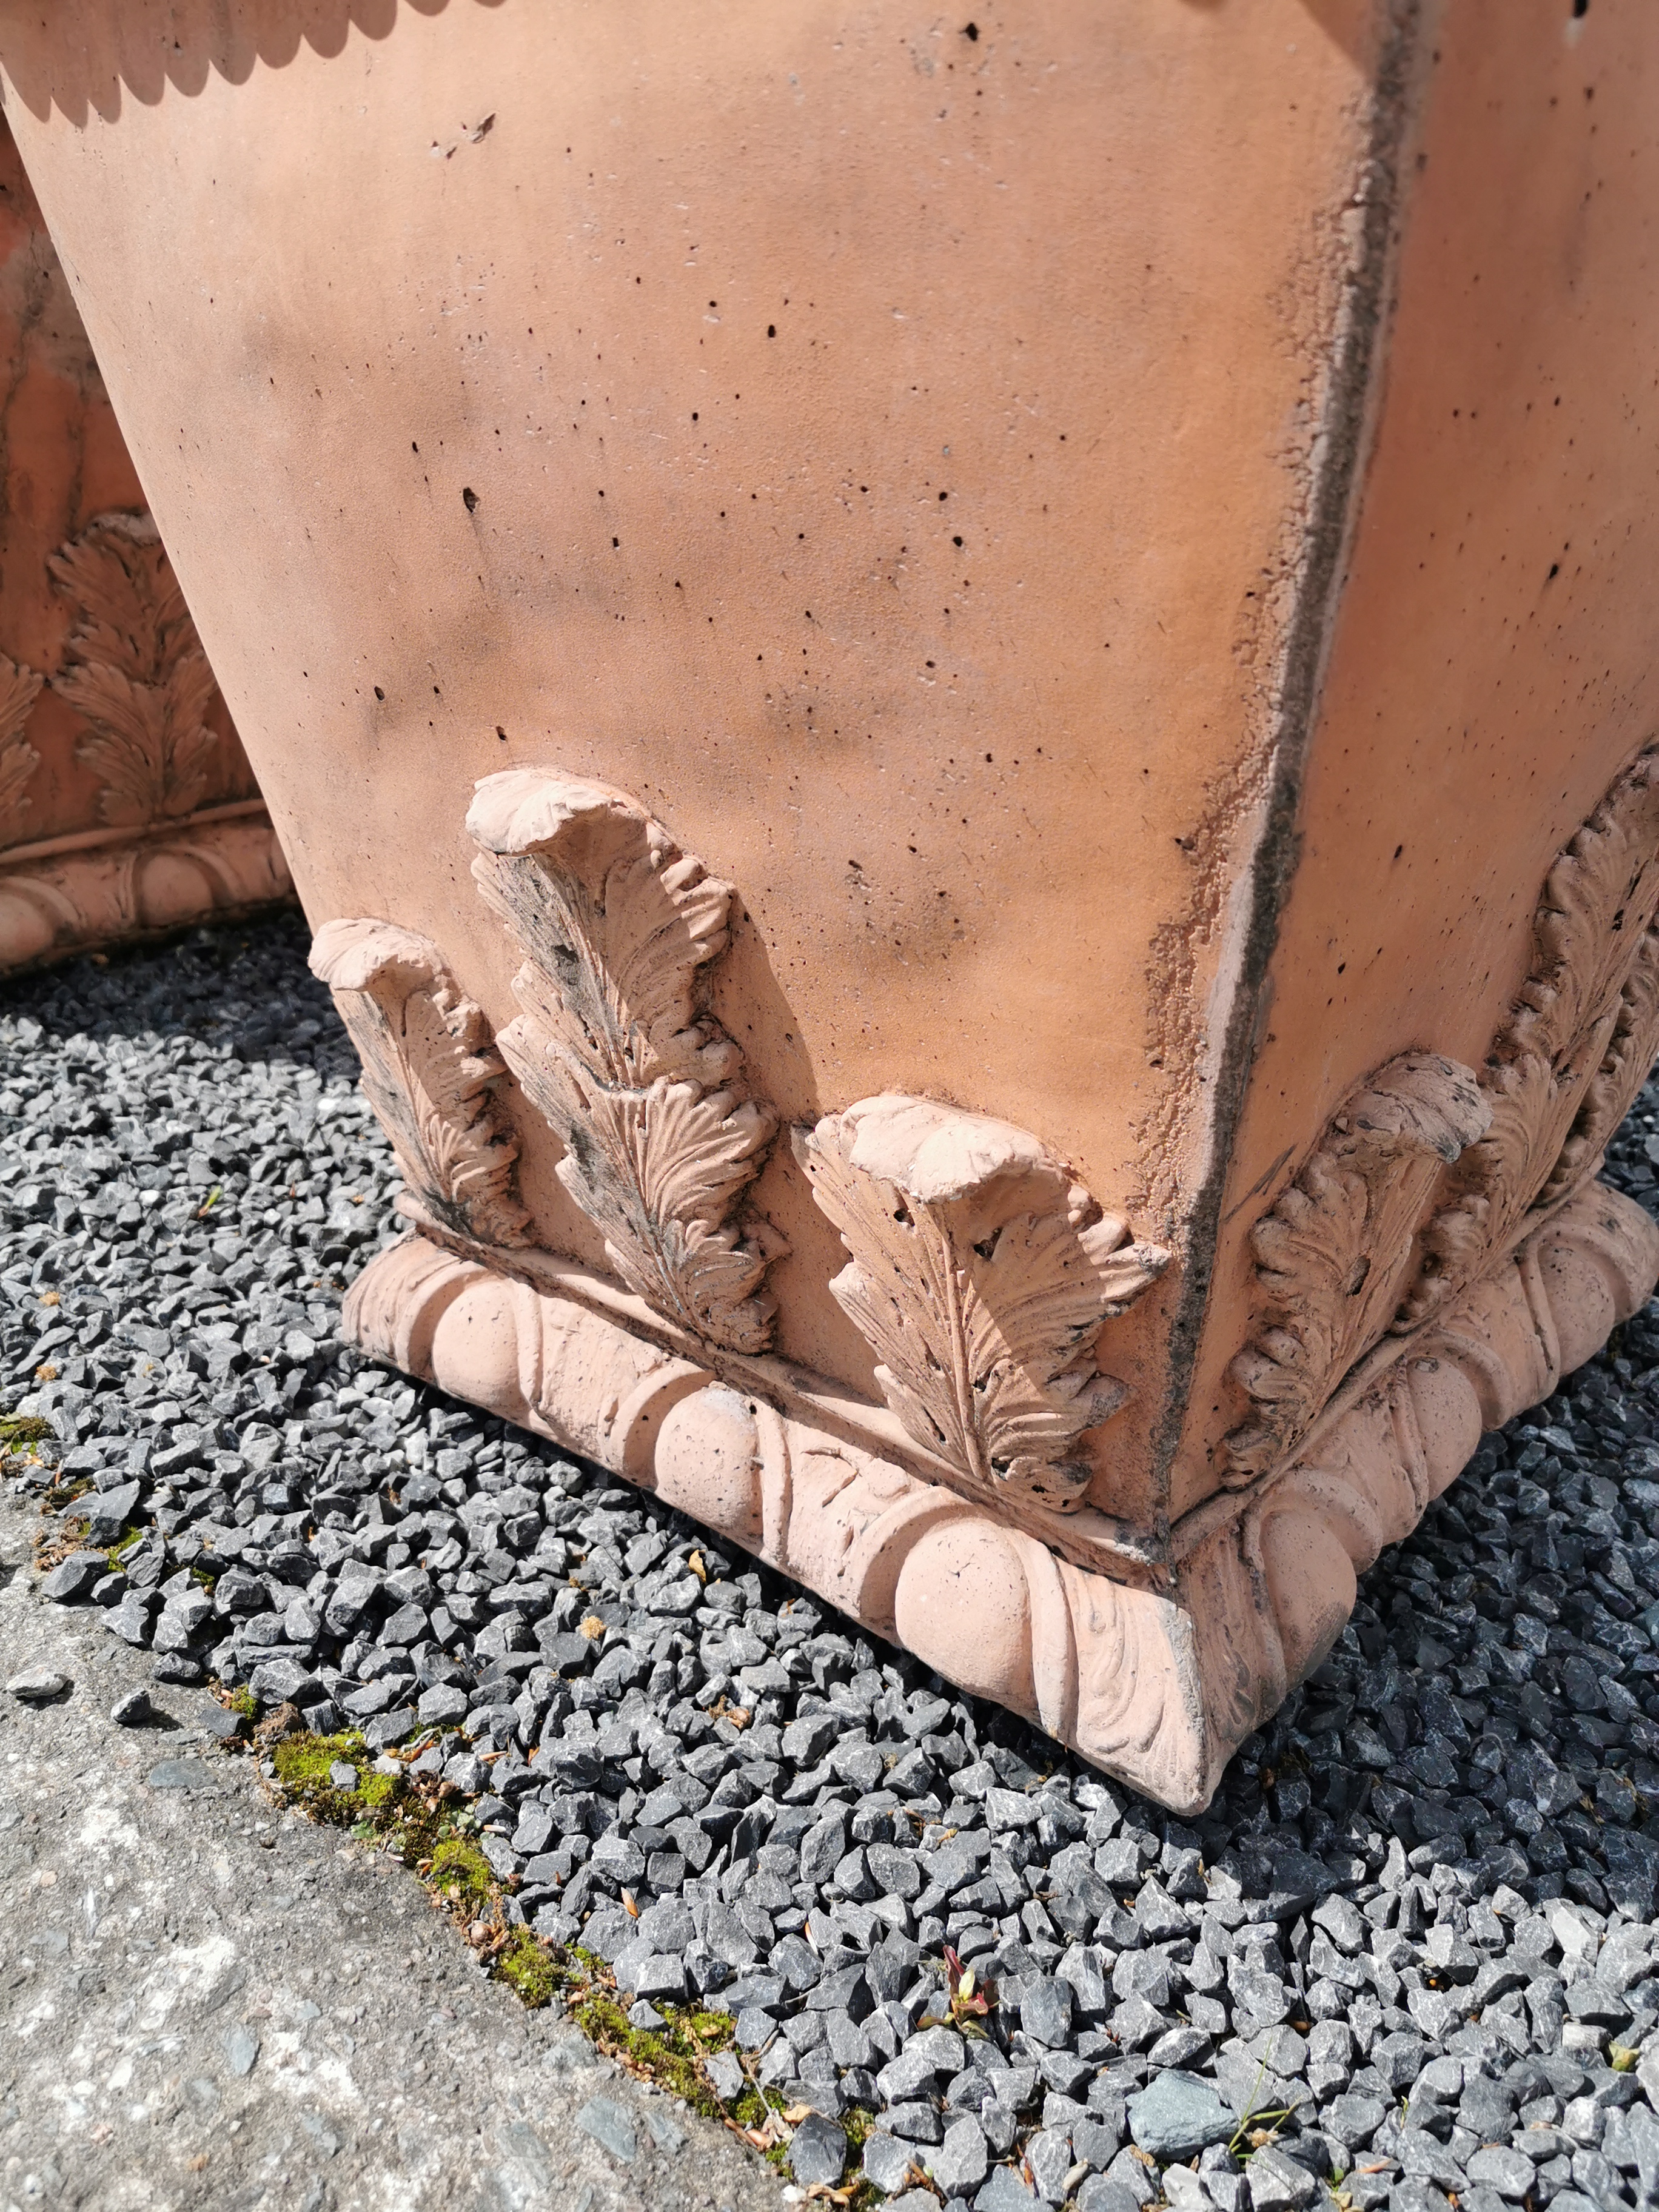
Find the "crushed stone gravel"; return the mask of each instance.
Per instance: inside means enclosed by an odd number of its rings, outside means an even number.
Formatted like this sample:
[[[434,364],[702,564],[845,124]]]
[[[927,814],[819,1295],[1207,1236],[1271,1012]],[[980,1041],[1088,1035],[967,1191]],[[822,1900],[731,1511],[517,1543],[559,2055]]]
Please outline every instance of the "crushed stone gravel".
[[[392,1154],[356,1091],[354,1059],[289,917],[51,974],[15,988],[0,1032],[0,1414],[51,1424],[45,1458],[9,1487],[91,1525],[47,1547],[42,1600],[102,1622],[163,1688],[218,1682],[404,1755],[470,1799],[515,1918],[609,1960],[635,2008],[690,1998],[731,2014],[751,2074],[799,2108],[797,2193],[824,2182],[854,2115],[874,2122],[850,2169],[897,2203],[1273,2212],[1341,2197],[1346,2212],[1542,2212],[1659,2204],[1659,1321],[1650,1308],[1546,1403],[1482,1442],[1468,1472],[1369,1576],[1336,1650],[1233,1762],[1206,1815],[1171,1817],[605,1474],[364,1360],[338,1338],[342,1286],[395,1233]],[[1646,1091],[1609,1151],[1612,1178],[1658,1212],[1659,1093]],[[945,1947],[994,2001],[985,2014],[950,2002]],[[9,2121],[0,2097],[0,2202],[10,2190]],[[577,2130],[604,2142],[602,2099]]]
[[[43,1651],[70,1685],[60,1703],[0,1710],[0,2206],[6,2212],[763,2212],[777,2203],[776,2179],[724,2130],[622,2076],[568,2022],[524,2008],[504,1982],[484,1979],[416,1885],[392,1861],[269,1801],[251,1761],[215,1751],[210,1723],[224,1710],[200,1688],[145,1686],[149,1655],[104,1633],[96,1609],[46,1600],[27,1564],[39,1518],[30,1501],[0,1496],[0,1650],[21,1643]],[[576,2128],[579,2112],[602,2098],[632,2129],[629,2155]],[[147,1698],[146,1718],[120,1725],[119,1709],[135,1694]]]

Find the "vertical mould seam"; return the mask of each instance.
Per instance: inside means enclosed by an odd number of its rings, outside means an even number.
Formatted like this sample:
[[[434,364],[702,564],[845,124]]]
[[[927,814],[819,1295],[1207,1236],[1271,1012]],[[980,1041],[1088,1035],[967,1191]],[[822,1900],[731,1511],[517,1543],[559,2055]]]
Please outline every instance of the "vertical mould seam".
[[[1212,1104],[1207,1167],[1194,1204],[1180,1292],[1171,1328],[1164,1411],[1153,1437],[1152,1494],[1159,1541],[1166,1536],[1170,1471],[1190,1402],[1197,1349],[1209,1304],[1228,1168],[1254,1053],[1263,989],[1297,858],[1298,821],[1306,763],[1340,604],[1340,586],[1362,501],[1366,465],[1373,448],[1386,365],[1382,339],[1393,305],[1403,210],[1401,176],[1402,150],[1424,93],[1419,69],[1422,0],[1396,0],[1382,40],[1370,99],[1370,124],[1357,186],[1364,222],[1361,240],[1338,313],[1328,399],[1314,442],[1301,577],[1281,658],[1278,706],[1273,713],[1265,817],[1250,862],[1249,905]]]

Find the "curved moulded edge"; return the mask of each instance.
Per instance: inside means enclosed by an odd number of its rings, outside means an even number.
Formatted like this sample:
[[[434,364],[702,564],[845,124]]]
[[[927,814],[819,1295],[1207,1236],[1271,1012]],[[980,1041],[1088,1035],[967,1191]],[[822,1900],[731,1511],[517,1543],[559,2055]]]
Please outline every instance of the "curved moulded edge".
[[[256,801],[118,842],[92,840],[78,848],[33,854],[26,847],[11,857],[0,851],[0,972],[11,971],[94,947],[152,936],[200,921],[222,920],[291,897],[293,886],[284,856],[264,809]]]
[[[1195,1700],[1180,1680],[1190,1646],[1170,1595],[1079,1570],[953,1492],[777,1410],[585,1307],[453,1255],[416,1234],[380,1253],[348,1294],[345,1330],[365,1351],[600,1463],[801,1582],[860,1624],[908,1649],[959,1686],[1009,1705],[1139,1787],[1173,1805],[1196,1810],[1203,1742]]]
[[[1179,1559],[1179,1592],[1200,1644],[1206,1717],[1201,1796],[1208,1800],[1233,1749],[1323,1660],[1352,1611],[1358,1579],[1386,1545],[1402,1540],[1467,1464],[1482,1435],[1544,1398],[1645,1302],[1659,1276],[1659,1225],[1638,1206],[1600,1182],[1589,1184],[1437,1321],[1284,1472],[1252,1491],[1241,1514],[1208,1525]]]
[[[962,1688],[1016,1709],[1097,1765],[1179,1812],[1206,1805],[1231,1753],[1328,1650],[1353,1606],[1357,1575],[1409,1530],[1466,1462],[1482,1432],[1544,1395],[1644,1301],[1659,1272],[1659,1228],[1632,1202],[1595,1184],[1567,1205],[1330,1425],[1310,1453],[1205,1526],[1176,1530],[1173,1571],[1136,1582],[1079,1569],[957,1494],[797,1419],[586,1307],[410,1235],[378,1255],[347,1297],[345,1328],[365,1351],[599,1463],[797,1579],[869,1630],[900,1644]]]

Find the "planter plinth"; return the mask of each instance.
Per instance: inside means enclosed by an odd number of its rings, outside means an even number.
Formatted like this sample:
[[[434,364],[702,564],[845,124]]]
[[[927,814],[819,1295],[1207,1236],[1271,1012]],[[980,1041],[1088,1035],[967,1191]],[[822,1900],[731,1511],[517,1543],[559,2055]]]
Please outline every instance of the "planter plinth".
[[[407,1187],[410,1234],[352,1289],[348,1325],[370,1352],[611,1466],[1171,1805],[1201,1805],[1235,1745],[1342,1634],[1358,1571],[1450,1482],[1485,1426],[1547,1394],[1653,1287],[1659,1233],[1597,1181],[1606,1146],[1659,1049],[1659,813],[1647,579],[1659,566],[1659,319],[1645,210],[1659,195],[1659,34],[1632,0],[1209,7],[1043,2],[1018,20],[927,24],[878,0],[855,20],[738,0],[717,11],[449,6],[312,11],[149,0],[0,1],[3,99],[156,518],[264,794]]]
[[[958,1496],[908,1462],[901,1444],[824,1380],[759,1360],[744,1369],[689,1358],[650,1310],[611,1280],[564,1263],[474,1244],[427,1224],[373,1260],[347,1297],[346,1332],[366,1352],[598,1462],[799,1581],[877,1635],[902,1644],[954,1683],[1019,1711],[1098,1765],[1178,1811],[1205,1807],[1232,1751],[1328,1649],[1352,1608],[1356,1578],[1455,1480],[1480,1434],[1541,1398],[1642,1303],[1659,1271],[1659,1231],[1640,1207],[1598,1184],[1570,1201],[1434,1328],[1329,1412],[1310,1448],[1271,1481],[1195,1513],[1162,1557],[1100,1535],[1093,1569]]]

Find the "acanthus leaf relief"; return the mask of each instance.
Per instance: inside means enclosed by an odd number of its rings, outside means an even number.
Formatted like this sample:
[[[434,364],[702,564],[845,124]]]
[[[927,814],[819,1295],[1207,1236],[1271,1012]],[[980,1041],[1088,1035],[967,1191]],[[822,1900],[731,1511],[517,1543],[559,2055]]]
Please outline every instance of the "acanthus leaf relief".
[[[28,717],[45,680],[40,674],[0,654],[0,847],[18,842],[29,805],[26,792],[41,758],[25,734]]]
[[[65,648],[67,665],[52,680],[54,688],[90,726],[76,753],[102,781],[100,816],[108,824],[137,824],[187,814],[202,795],[218,738],[206,720],[215,696],[215,681],[160,538],[149,515],[114,513],[99,517],[48,562],[54,582],[78,609]]]
[[[1250,1234],[1257,1279],[1259,1334],[1231,1363],[1231,1377],[1251,1403],[1252,1419],[1227,1435],[1224,1480],[1235,1485],[1274,1464],[1303,1436],[1346,1370],[1389,1327],[1416,1261],[1417,1226],[1445,1170],[1486,1133],[1492,1116],[1474,1071],[1438,1055],[1412,1053],[1391,1061],[1348,1097],[1329,1123],[1318,1149]]]
[[[1125,1223],[1103,1212],[1066,1166],[1034,1137],[1012,1125],[920,1098],[891,1094],[864,1101],[796,1134],[796,1154],[811,1178],[817,1203],[839,1231],[852,1259],[830,1287],[879,1358],[876,1377],[889,1405],[914,1441],[951,1466],[969,1490],[988,1498],[1015,1496],[1062,1511],[1080,1504],[1091,1470],[1074,1451],[1079,1437],[1112,1414],[1128,1395],[1123,1384],[1098,1369],[1095,1349],[1103,1323],[1123,1310],[1161,1272],[1170,1255],[1155,1246],[1131,1242]]]
[[[1659,901],[1659,751],[1648,750],[1631,764],[1555,860],[1534,918],[1534,962],[1516,1006],[1495,1038],[1481,1080],[1495,1109],[1491,1131],[1461,1165],[1445,1204],[1425,1237],[1425,1267],[1403,1317],[1413,1325],[1502,1255],[1528,1227],[1528,1213],[1564,1196],[1592,1169],[1602,1143],[1630,1103],[1652,1062],[1652,985],[1643,963],[1652,956],[1647,940]],[[1593,1125],[1602,1133],[1587,1144]]]
[[[480,782],[466,826],[481,849],[473,871],[484,898],[506,921],[526,957],[512,985],[521,1012],[496,1041],[526,1100],[550,1124],[565,1150],[556,1172],[568,1194],[604,1234],[609,1258],[628,1286],[659,1312],[709,1344],[753,1354],[768,1346],[775,1309],[763,1277],[784,1243],[767,1222],[734,1211],[763,1164],[777,1125],[771,1108],[747,1095],[741,1050],[702,1006],[709,966],[727,946],[732,893],[626,793],[548,771],[508,770]]]
[[[1574,1123],[1538,1203],[1547,1205],[1567,1194],[1599,1171],[1607,1143],[1624,1119],[1659,1054],[1659,928],[1650,925],[1620,995],[1620,1006],[1602,1060],[1584,1092]]]
[[[324,924],[313,944],[311,968],[330,988],[362,1061],[363,1091],[387,1132],[405,1181],[425,1209],[444,1227],[485,1243],[511,1247],[526,1243],[528,1216],[513,1191],[518,1146],[503,1121],[493,1092],[507,1072],[489,1038],[482,1009],[463,995],[434,945],[416,933],[381,921],[349,918]]]
[[[1369,1166],[1354,1154],[1351,1100],[1334,1119],[1311,1162],[1252,1232],[1260,1292],[1255,1334],[1230,1369],[1252,1416],[1224,1439],[1223,1480],[1235,1486],[1280,1463],[1358,1360],[1389,1334],[1402,1338],[1425,1326],[1448,1302],[1504,1264],[1511,1251],[1598,1170],[1602,1148],[1647,1077],[1659,1045],[1659,750],[1650,749],[1632,762],[1551,866],[1533,921],[1533,958],[1525,982],[1477,1075],[1455,1066],[1460,1096],[1476,1085],[1480,1121],[1459,1103],[1460,1141],[1413,1172],[1406,1164],[1413,1144],[1388,1148]],[[1431,1062],[1434,1055],[1408,1055],[1374,1076],[1355,1097],[1387,1086],[1409,1061]],[[1381,1254],[1390,1256],[1385,1275],[1354,1280],[1354,1269]]]

